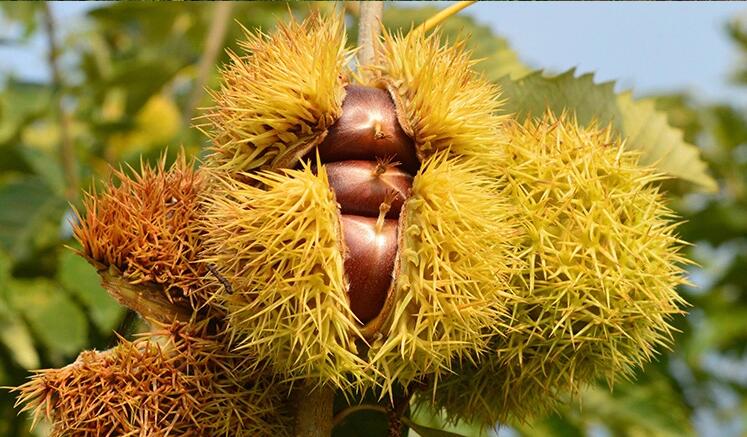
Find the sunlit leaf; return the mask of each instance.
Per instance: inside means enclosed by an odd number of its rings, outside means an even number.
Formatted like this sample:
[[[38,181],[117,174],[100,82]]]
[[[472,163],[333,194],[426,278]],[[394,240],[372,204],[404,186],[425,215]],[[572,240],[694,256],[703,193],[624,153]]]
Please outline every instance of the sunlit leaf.
[[[38,368],[40,364],[39,357],[34,345],[33,339],[26,326],[20,318],[15,313],[5,306],[5,302],[0,302],[0,340],[10,352],[13,358],[21,367],[29,369]]]
[[[43,85],[22,82],[10,80],[0,92],[0,157],[0,171],[10,171],[28,172],[33,171],[23,157],[20,136],[23,128],[43,115],[48,110],[50,95],[49,88]]]
[[[173,100],[162,94],[156,94],[150,98],[140,110],[135,117],[133,128],[127,132],[112,135],[109,140],[109,152],[111,156],[115,156],[119,160],[127,160],[138,157],[142,154],[153,153],[157,148],[157,154],[165,147],[169,146],[169,142],[177,135],[182,125],[181,113]]]
[[[613,82],[595,83],[592,74],[576,76],[574,69],[556,76],[549,76],[537,71],[516,81],[504,76],[499,82],[507,99],[505,110],[520,118],[539,117],[548,109],[556,113],[565,112],[575,114],[581,124],[596,122],[603,126],[610,125],[625,139],[628,148],[641,151],[641,163],[653,165],[659,170],[667,174],[690,182],[707,191],[713,191],[717,188],[715,180],[707,173],[707,166],[700,158],[700,153],[697,147],[684,141],[682,132],[669,125],[665,114],[656,110],[652,100],[634,100],[629,93],[615,94]]]
[[[48,110],[51,96],[51,90],[47,85],[11,80],[6,85],[4,89],[0,94],[0,144],[9,142],[19,133],[21,128],[43,114]]]
[[[64,177],[59,160],[56,156],[52,156],[49,152],[31,147],[21,147],[20,152],[23,157],[35,174],[39,175],[57,196],[63,196],[65,185]]]
[[[38,18],[39,10],[43,7],[43,3],[39,2],[18,2],[14,3],[8,2],[0,2],[0,13],[7,19],[9,19],[21,25],[22,27],[24,37],[28,37],[32,35],[37,28],[38,24]]]
[[[22,320],[8,306],[6,302],[7,292],[10,283],[11,259],[2,251],[0,251],[0,299],[0,340],[5,346],[15,361],[21,366],[25,368],[35,368],[39,366],[39,358],[36,350],[34,347],[33,340]]]

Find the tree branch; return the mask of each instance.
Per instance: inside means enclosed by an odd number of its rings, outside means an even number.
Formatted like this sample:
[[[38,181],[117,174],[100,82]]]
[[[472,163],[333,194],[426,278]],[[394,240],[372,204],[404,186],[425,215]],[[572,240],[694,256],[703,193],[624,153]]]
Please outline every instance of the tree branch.
[[[360,11],[358,44],[360,48],[358,55],[358,61],[359,67],[372,64],[375,56],[374,45],[381,31],[381,22],[383,14],[383,1],[360,1]]]
[[[122,305],[132,309],[147,321],[168,324],[177,321],[186,322],[190,320],[192,313],[191,309],[174,303],[169,300],[159,286],[147,284],[133,284],[127,281],[116,268],[111,266],[107,269],[99,270],[103,288]]]
[[[78,199],[79,183],[76,154],[70,129],[70,120],[64,108],[63,99],[64,84],[59,63],[60,48],[57,44],[56,25],[49,2],[43,2],[42,12],[49,48],[48,62],[52,75],[52,84],[54,91],[54,102],[59,119],[60,139],[59,155],[66,184],[65,195],[69,202],[74,203]]]
[[[214,3],[213,10],[213,14],[209,29],[205,40],[203,53],[199,61],[198,71],[194,86],[187,105],[184,116],[184,121],[187,125],[191,120],[193,115],[202,97],[204,90],[223,44],[233,9],[234,3],[229,1],[222,1]]]
[[[300,437],[326,437],[331,435],[333,424],[333,408],[335,392],[334,388],[326,385],[318,386],[313,386],[310,381],[304,386],[299,388],[296,393],[296,423],[295,436]]]

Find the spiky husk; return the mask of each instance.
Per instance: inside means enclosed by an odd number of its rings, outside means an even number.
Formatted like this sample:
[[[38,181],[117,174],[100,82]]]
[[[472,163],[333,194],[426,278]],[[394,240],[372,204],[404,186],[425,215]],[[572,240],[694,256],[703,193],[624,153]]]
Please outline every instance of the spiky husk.
[[[670,317],[679,313],[684,302],[675,289],[684,282],[682,264],[688,262],[679,254],[683,244],[676,236],[674,217],[654,182],[662,178],[651,168],[637,166],[637,154],[625,151],[623,143],[612,137],[610,129],[580,128],[573,119],[548,115],[542,121],[510,122],[505,126],[510,140],[505,168],[508,186],[507,195],[522,209],[524,234],[521,256],[528,261],[525,270],[512,278],[512,289],[518,298],[509,308],[506,335],[492,340],[492,356],[477,370],[465,369],[436,391],[435,405],[446,408],[452,418],[472,420],[484,425],[523,420],[553,407],[561,395],[574,392],[584,384],[603,377],[610,385],[617,379],[627,376],[654,356],[656,347],[667,345],[671,340]]]
[[[247,40],[239,44],[246,53],[242,56],[230,52],[231,64],[222,70],[223,83],[220,90],[212,94],[215,104],[203,118],[205,123],[199,126],[213,141],[213,153],[208,162],[226,171],[236,172],[264,168],[287,167],[295,163],[298,158],[322,140],[327,128],[339,118],[344,94],[344,75],[350,55],[345,46],[345,32],[342,17],[338,15],[323,17],[313,14],[301,23],[292,20],[289,24],[279,24],[276,32],[271,36],[247,31]]]
[[[176,323],[132,342],[124,340],[115,348],[104,352],[87,351],[82,353],[75,362],[63,368],[40,371],[28,382],[17,389],[21,393],[17,404],[24,404],[23,410],[33,411],[35,423],[43,416],[52,422],[52,436],[74,435],[81,436],[120,435],[159,436],[183,436],[187,435],[216,436],[289,435],[289,425],[284,401],[287,388],[270,379],[262,379],[253,371],[256,367],[255,357],[230,353],[223,339],[208,333],[207,324],[191,325]]]
[[[250,183],[216,175],[215,189],[205,199],[205,262],[214,263],[217,269],[232,285],[233,293],[222,293],[222,300],[228,313],[230,332],[237,337],[239,346],[253,350],[262,358],[270,361],[277,371],[291,379],[308,379],[345,387],[366,377],[360,370],[365,363],[355,355],[356,326],[355,319],[347,300],[341,244],[340,215],[323,166],[316,176],[308,166],[302,169],[241,174]]]
[[[139,172],[132,170],[132,178],[123,170],[114,170],[109,182],[100,194],[95,191],[88,194],[84,200],[85,217],[75,224],[74,232],[82,247],[81,254],[98,266],[114,266],[129,283],[136,284],[152,283],[160,285],[170,300],[182,302],[195,308],[201,306],[208,297],[201,278],[205,275],[205,267],[195,263],[200,246],[200,236],[196,229],[201,191],[204,187],[204,179],[200,170],[194,170],[192,165],[181,152],[173,165],[167,169],[165,154],[154,167],[142,163]]]
[[[481,158],[483,164],[488,167],[495,165],[493,160],[486,160],[496,157],[496,147],[500,138],[498,128],[503,117],[496,115],[501,103],[499,96],[499,88],[474,71],[471,67],[476,63],[464,47],[464,40],[450,46],[442,41],[442,37],[437,31],[429,35],[416,31],[410,32],[406,35],[385,32],[377,48],[376,65],[372,66],[367,77],[369,82],[382,82],[387,85],[397,104],[399,120],[404,129],[415,141],[419,156],[423,160],[435,152],[448,149],[456,155]]]
[[[489,338],[502,330],[501,317],[513,296],[507,290],[508,277],[516,261],[512,255],[518,236],[513,209],[500,198],[501,182],[480,172],[481,164],[472,159],[450,157],[447,150],[437,153],[424,163],[412,186],[412,195],[406,204],[400,252],[400,268],[396,276],[395,305],[381,340],[374,344],[369,354],[372,361],[385,377],[385,388],[396,382],[405,385],[427,374],[432,381],[437,381],[442,375],[451,373],[453,366],[467,362],[474,363],[487,344]]]

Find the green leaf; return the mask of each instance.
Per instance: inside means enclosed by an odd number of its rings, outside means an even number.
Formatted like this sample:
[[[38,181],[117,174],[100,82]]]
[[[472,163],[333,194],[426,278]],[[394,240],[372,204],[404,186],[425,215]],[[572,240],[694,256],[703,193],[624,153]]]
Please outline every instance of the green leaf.
[[[47,349],[54,361],[62,363],[65,358],[77,353],[87,345],[88,339],[88,325],[84,314],[80,307],[71,300],[57,283],[42,278],[27,280],[12,280],[9,287],[9,300],[12,306],[28,323],[34,335]]]
[[[0,250],[0,292],[6,285],[11,278],[11,274],[12,264],[10,257],[2,250]]]
[[[54,193],[40,178],[32,177],[21,178],[0,185],[0,245],[0,249],[5,249],[14,261],[28,258],[37,248],[46,247],[59,240],[60,223],[66,208],[66,201]]]
[[[20,138],[23,128],[49,111],[50,91],[48,87],[42,85],[11,80],[6,84],[5,88],[0,94],[0,157],[0,172],[7,171],[31,172],[32,170],[24,159]]]
[[[582,412],[587,418],[586,423],[591,422],[590,417],[595,418],[597,422],[603,423],[616,435],[654,435],[663,437],[688,436],[694,434],[690,421],[688,408],[684,399],[673,388],[665,376],[649,368],[647,374],[637,381],[617,385],[614,394],[606,387],[596,387],[586,390],[582,395],[581,404],[583,408]]]
[[[22,26],[23,30],[23,36],[26,38],[30,37],[35,31],[38,25],[37,15],[44,4],[40,2],[24,2],[8,3],[2,2],[0,5],[0,10],[2,16],[7,19],[14,21]]]
[[[100,284],[100,278],[95,269],[82,258],[69,251],[65,251],[59,258],[59,264],[57,273],[59,281],[66,290],[80,299],[89,310],[91,318],[102,334],[108,335],[116,328],[124,314],[124,310],[105,290]]]
[[[403,418],[403,422],[411,429],[410,435],[419,435],[424,437],[435,436],[455,436],[484,437],[488,435],[487,429],[462,421],[456,424],[452,423],[448,421],[444,411],[436,411],[425,404],[411,404],[412,414],[410,418]],[[441,434],[433,433],[436,432]]]
[[[620,130],[626,138],[626,143],[629,148],[642,151],[641,163],[645,165],[653,165],[659,170],[668,174],[693,183],[710,192],[715,192],[718,188],[716,181],[709,175],[707,165],[700,157],[701,153],[697,146],[685,142],[682,131],[670,126],[664,113],[657,111],[655,107],[655,101],[650,99],[634,100],[630,92],[618,96],[617,103],[620,108],[622,117]]]
[[[655,436],[668,437],[693,435],[687,403],[670,379],[653,366],[649,366],[646,370],[639,373],[636,381],[619,381],[613,391],[603,384],[586,387],[580,392],[578,397],[559,406],[559,411],[544,418],[539,418],[528,424],[519,424],[516,428],[520,435],[541,437],[550,436],[566,437],[590,435],[589,428],[599,426],[614,436]]]
[[[39,367],[40,363],[39,357],[34,344],[33,339],[28,329],[21,319],[7,308],[4,303],[0,303],[0,339],[10,352],[14,360],[22,367],[28,369],[34,369]]]
[[[410,436],[433,437],[464,437],[463,435],[421,425],[420,425],[405,417],[401,418],[403,423],[410,428],[411,432],[409,434]]]
[[[28,369],[39,367],[39,358],[33,343],[33,339],[23,321],[12,311],[8,307],[4,297],[0,301],[0,340],[7,348],[15,361],[21,366]],[[0,251],[0,290],[6,290],[11,280],[10,273],[11,264],[10,259],[3,251]]]
[[[24,159],[33,170],[35,174],[39,175],[54,192],[61,197],[64,193],[65,183],[63,172],[58,159],[49,152],[35,148],[26,146],[20,148],[20,152]]]
[[[504,110],[513,114],[519,119],[542,117],[548,109],[553,112],[559,114],[565,111],[572,111],[576,116],[580,124],[588,124],[596,120],[607,124],[620,118],[620,110],[617,106],[613,82],[594,83],[593,74],[586,74],[576,77],[574,69],[556,76],[545,76],[542,71],[536,71],[518,80],[503,77],[497,82],[502,86],[503,96],[507,99]]]
[[[629,92],[616,95],[613,82],[595,83],[592,74],[576,75],[573,69],[554,77],[535,72],[515,81],[506,76],[497,81],[503,88],[503,95],[507,100],[505,108],[506,112],[513,113],[520,119],[528,117],[541,117],[548,109],[557,114],[567,112],[575,114],[580,124],[587,125],[595,122],[604,126],[609,125],[626,140],[627,148],[641,151],[641,164],[653,165],[660,171],[690,182],[707,191],[714,191],[718,188],[715,180],[707,174],[707,166],[700,158],[700,153],[697,147],[684,141],[682,132],[669,125],[665,114],[656,110],[653,100],[634,100]]]

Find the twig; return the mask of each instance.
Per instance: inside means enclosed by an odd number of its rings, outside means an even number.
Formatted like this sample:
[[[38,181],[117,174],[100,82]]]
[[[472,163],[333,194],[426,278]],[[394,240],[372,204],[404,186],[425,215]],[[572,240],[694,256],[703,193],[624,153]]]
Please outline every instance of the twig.
[[[74,203],[78,197],[79,182],[75,150],[70,129],[70,121],[64,108],[63,99],[64,84],[58,60],[59,60],[60,49],[57,43],[56,26],[49,2],[43,2],[42,13],[45,26],[49,49],[48,62],[51,70],[55,104],[59,119],[60,139],[59,155],[66,183],[65,196],[69,202]]]
[[[173,303],[166,297],[162,288],[154,284],[133,284],[126,280],[116,268],[111,265],[108,269],[99,271],[102,285],[111,296],[121,304],[135,311],[146,321],[166,324],[171,323],[175,320],[186,322],[190,320],[192,313],[190,308]]]
[[[201,99],[213,68],[220,50],[223,44],[231,16],[234,3],[229,1],[223,1],[214,3],[213,14],[208,34],[206,36],[204,50],[199,62],[197,77],[184,114],[184,122],[188,124],[191,120],[194,112]]]
[[[387,409],[387,413],[389,424],[389,430],[388,437],[401,437],[403,420],[405,418],[405,414],[409,408],[411,399],[413,392],[408,390],[400,396],[395,399],[393,405]]]
[[[326,437],[331,435],[333,424],[333,408],[335,392],[334,388],[326,385],[318,386],[314,386],[310,381],[296,392],[295,400],[296,408],[296,423],[295,436],[300,437]]]
[[[460,1],[442,10],[417,27],[414,31],[425,33],[440,24],[448,18],[458,13],[458,12],[476,2],[477,1]]]
[[[358,54],[358,59],[359,67],[373,63],[375,54],[374,47],[374,43],[380,34],[381,28],[381,21],[383,14],[383,1],[360,1],[360,8],[359,31],[358,39],[360,50]]]
[[[220,274],[215,266],[207,263],[207,268],[209,272],[215,276],[218,281],[222,284],[227,294],[233,294],[233,288],[229,281],[225,277]]]

